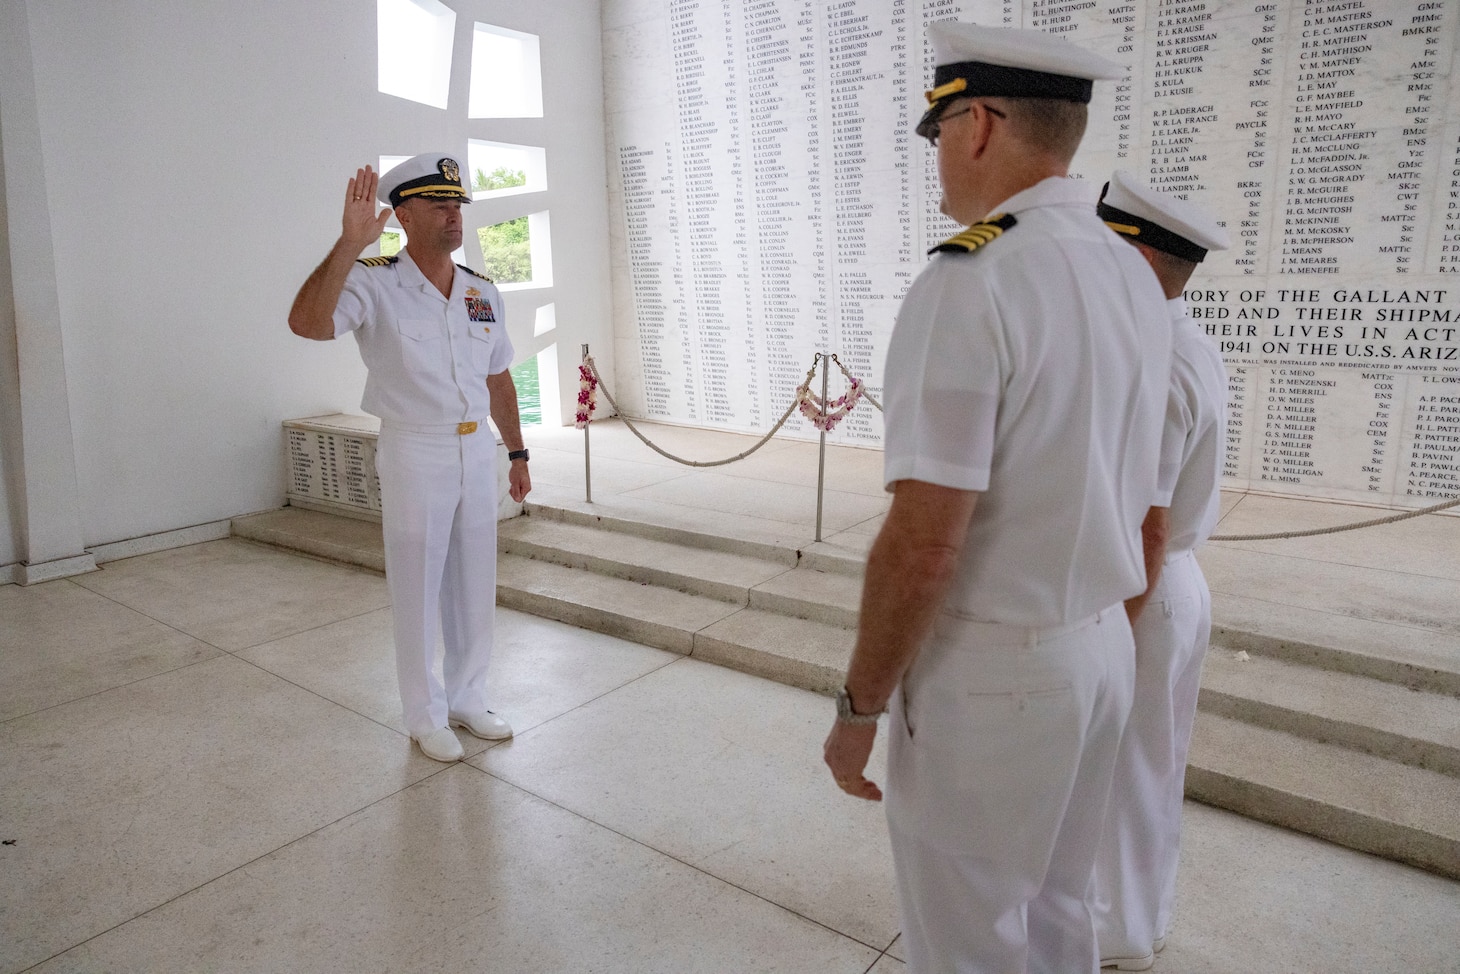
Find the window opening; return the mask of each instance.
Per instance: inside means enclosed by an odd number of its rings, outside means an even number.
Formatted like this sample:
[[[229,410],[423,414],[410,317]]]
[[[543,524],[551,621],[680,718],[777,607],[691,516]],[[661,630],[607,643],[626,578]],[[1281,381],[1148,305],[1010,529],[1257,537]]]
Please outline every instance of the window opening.
[[[468,115],[473,118],[543,117],[538,36],[478,22],[474,30]]]
[[[441,109],[447,109],[456,13],[437,0],[377,0],[378,54],[378,91]]]

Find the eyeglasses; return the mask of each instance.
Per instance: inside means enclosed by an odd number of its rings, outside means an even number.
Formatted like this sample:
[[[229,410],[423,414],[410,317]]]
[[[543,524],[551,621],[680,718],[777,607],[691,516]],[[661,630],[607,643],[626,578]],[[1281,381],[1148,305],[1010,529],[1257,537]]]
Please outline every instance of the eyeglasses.
[[[931,146],[936,147],[940,136],[942,123],[951,118],[971,112],[975,104],[980,105],[988,112],[1000,118],[1007,119],[1007,114],[985,103],[970,102],[966,108],[944,114],[936,121],[930,124],[927,137]]]

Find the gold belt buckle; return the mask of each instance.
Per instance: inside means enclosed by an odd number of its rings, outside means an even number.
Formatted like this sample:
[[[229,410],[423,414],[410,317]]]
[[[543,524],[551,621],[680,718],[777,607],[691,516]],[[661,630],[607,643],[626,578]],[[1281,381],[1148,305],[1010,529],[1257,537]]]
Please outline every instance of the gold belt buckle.
[[[469,421],[458,424],[457,431],[457,435],[468,435],[477,431],[478,423],[474,421]]]

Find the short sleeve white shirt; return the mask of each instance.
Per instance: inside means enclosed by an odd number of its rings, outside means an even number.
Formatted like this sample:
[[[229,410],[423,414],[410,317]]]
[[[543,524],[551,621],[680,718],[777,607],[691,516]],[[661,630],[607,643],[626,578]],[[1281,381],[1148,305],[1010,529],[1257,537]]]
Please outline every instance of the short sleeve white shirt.
[[[447,298],[424,275],[404,249],[394,263],[374,267],[357,262],[351,269],[333,316],[336,337],[353,331],[368,372],[361,408],[385,421],[425,425],[448,425],[470,420],[483,421],[490,415],[490,398],[485,379],[510,367],[514,352],[507,334],[500,292],[491,282],[458,266]]]
[[[1184,299],[1179,297],[1167,302],[1172,331],[1172,381],[1162,442],[1157,505],[1170,507],[1169,552],[1185,552],[1203,544],[1214,528],[1219,515],[1221,460],[1225,442],[1227,377],[1221,355],[1213,343],[1189,317]]]
[[[1145,590],[1139,526],[1154,499],[1162,424],[1171,376],[1169,319],[1158,282],[1138,253],[1097,219],[1089,190],[1079,181],[1053,177],[1015,195],[995,212],[1014,214],[1017,224],[973,253],[939,253],[916,279],[903,302],[889,346],[884,380],[886,484],[909,479],[981,493],[945,609],[970,618],[1019,625],[1055,625],[1083,618]]]

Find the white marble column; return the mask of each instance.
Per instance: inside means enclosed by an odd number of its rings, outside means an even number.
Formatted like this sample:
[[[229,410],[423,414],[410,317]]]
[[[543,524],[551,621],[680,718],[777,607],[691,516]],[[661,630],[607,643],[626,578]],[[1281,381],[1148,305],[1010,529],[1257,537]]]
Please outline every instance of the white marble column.
[[[94,570],[95,558],[85,552],[56,274],[50,210],[26,3],[0,4],[0,133],[3,137],[4,215],[16,353],[16,373],[3,378],[15,391],[0,400],[0,421],[6,441],[4,505],[17,532],[16,546],[21,559],[13,578],[24,585]],[[74,186],[67,192],[85,192],[88,187]]]

